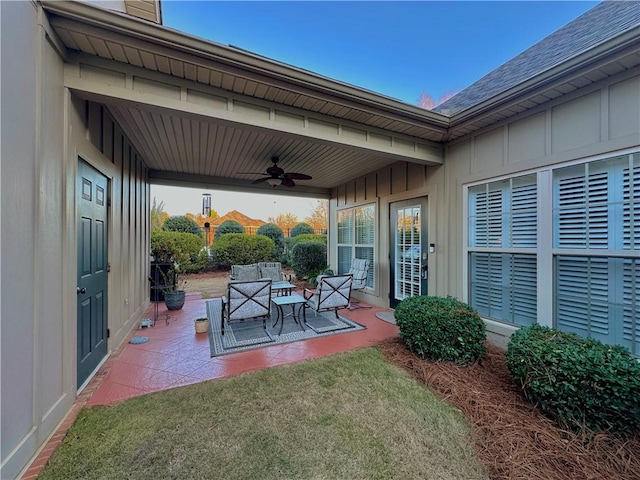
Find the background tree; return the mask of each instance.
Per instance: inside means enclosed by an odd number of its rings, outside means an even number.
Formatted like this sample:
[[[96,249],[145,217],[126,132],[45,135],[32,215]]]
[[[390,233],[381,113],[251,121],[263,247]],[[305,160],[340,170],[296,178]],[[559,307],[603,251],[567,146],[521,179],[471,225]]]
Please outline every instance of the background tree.
[[[166,231],[180,232],[189,233],[202,237],[202,232],[198,224],[192,219],[186,216],[170,216],[164,223],[162,229]]]
[[[431,110],[441,104],[455,95],[458,91],[452,90],[446,92],[440,96],[437,102],[435,101],[433,96],[425,92],[422,92],[418,101],[417,104],[420,107],[429,110]]]
[[[214,239],[216,240],[223,235],[231,233],[240,233],[245,234],[245,229],[241,224],[234,220],[226,220],[217,227],[215,231]]]
[[[262,235],[266,236],[270,238],[274,241],[275,247],[275,255],[276,259],[280,258],[284,252],[284,235],[281,228],[277,225],[272,223],[265,223],[259,227],[256,233],[258,235]]]
[[[310,215],[303,220],[308,224],[312,226],[314,230],[319,231],[326,231],[328,222],[328,208],[329,204],[327,200],[317,200],[316,204],[313,209]]]
[[[293,237],[297,237],[298,235],[305,234],[315,234],[314,230],[312,226],[308,224],[303,222],[296,225],[291,229],[290,236]]]
[[[161,230],[165,221],[169,218],[169,214],[164,211],[164,202],[156,203],[156,199],[154,196],[150,215],[150,223],[151,231]]]
[[[268,217],[268,223],[273,223],[279,226],[284,232],[285,236],[287,236],[290,229],[300,222],[294,214],[290,213],[282,213],[274,217]]]

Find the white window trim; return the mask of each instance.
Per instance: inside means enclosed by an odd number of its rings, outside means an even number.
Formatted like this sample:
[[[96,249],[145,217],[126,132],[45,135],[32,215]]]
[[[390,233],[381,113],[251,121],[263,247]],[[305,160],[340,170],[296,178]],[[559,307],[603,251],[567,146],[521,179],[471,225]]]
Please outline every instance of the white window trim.
[[[336,238],[335,245],[336,273],[338,270],[338,246],[351,246],[352,250],[358,247],[373,248],[373,263],[370,267],[373,277],[373,285],[364,287],[363,291],[370,293],[376,292],[378,282],[377,273],[377,259],[379,228],[379,207],[378,202],[369,202],[337,209],[336,212]],[[353,211],[364,208],[372,206],[374,210],[373,216],[374,220],[373,233],[374,236],[372,245],[366,244],[356,244],[355,241],[350,244],[339,243],[338,240],[339,236],[338,231],[338,217],[340,212]],[[354,218],[352,235],[355,240],[355,220]]]
[[[538,188],[538,243],[536,250],[513,248],[500,249],[501,253],[535,253],[537,257],[537,321],[540,325],[554,327],[554,260],[557,255],[588,255],[610,257],[625,257],[640,258],[640,251],[636,250],[557,249],[553,247],[553,174],[555,170],[571,166],[584,164],[640,152],[638,147],[614,151],[539,168],[526,170],[494,177],[489,177],[463,184],[463,230],[462,289],[463,300],[470,303],[469,278],[469,252],[497,251],[491,248],[469,247],[469,191],[472,187],[492,182],[496,182],[526,175],[535,174]],[[507,322],[489,318],[485,319],[508,326],[516,326]]]

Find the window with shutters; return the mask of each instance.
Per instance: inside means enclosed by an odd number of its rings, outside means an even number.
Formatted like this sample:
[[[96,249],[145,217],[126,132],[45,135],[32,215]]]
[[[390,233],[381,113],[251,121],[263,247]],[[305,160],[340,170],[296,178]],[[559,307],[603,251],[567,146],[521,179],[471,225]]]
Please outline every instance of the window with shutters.
[[[538,199],[536,175],[534,174],[473,186],[468,189],[468,212],[469,302],[484,317],[521,325],[535,324],[537,313],[537,258],[536,254],[537,238],[537,207]]]
[[[370,263],[367,281],[367,287],[374,288],[374,259],[375,231],[376,227],[375,222],[375,207],[373,204],[354,208],[341,210],[337,212],[337,224],[338,228],[337,253],[338,262],[337,269],[337,273],[347,273],[351,265],[352,258],[364,259],[368,259]]]
[[[593,337],[605,343],[623,345],[635,354],[640,355],[640,319],[638,313],[640,294],[640,154],[636,153],[554,170],[553,179],[553,220],[555,316],[556,327],[561,330],[574,332],[586,337]]]

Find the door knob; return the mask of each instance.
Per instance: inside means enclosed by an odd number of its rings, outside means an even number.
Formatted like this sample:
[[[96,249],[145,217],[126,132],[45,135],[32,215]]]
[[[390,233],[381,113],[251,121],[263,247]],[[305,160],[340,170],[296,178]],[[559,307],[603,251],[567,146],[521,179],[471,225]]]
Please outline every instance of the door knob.
[[[84,287],[80,288],[82,287],[77,287],[77,292],[78,296],[80,294],[85,294],[86,292],[86,288]]]

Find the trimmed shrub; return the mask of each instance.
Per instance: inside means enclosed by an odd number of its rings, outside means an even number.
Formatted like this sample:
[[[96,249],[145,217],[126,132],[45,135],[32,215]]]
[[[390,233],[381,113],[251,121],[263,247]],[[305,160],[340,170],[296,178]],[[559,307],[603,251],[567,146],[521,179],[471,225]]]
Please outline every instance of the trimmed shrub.
[[[292,228],[290,232],[290,237],[297,237],[298,235],[305,234],[315,234],[314,230],[312,226],[306,223],[299,223]]]
[[[230,233],[236,233],[245,234],[245,229],[241,224],[234,220],[226,220],[219,225],[215,230],[214,240],[219,239],[222,235]]]
[[[219,264],[225,266],[256,263],[262,261],[268,261],[273,257],[275,250],[275,244],[271,239],[263,235],[252,235],[241,233],[228,233],[216,240],[211,248],[214,259]]]
[[[295,243],[310,242],[318,242],[322,243],[327,244],[327,236],[320,234],[309,234],[306,233],[298,235],[294,238]]]
[[[577,430],[587,427],[592,430],[607,431],[620,435],[626,435],[640,430],[640,363],[623,347],[606,345],[595,339],[585,339],[573,333],[562,332],[548,327],[535,325],[521,328],[513,334],[507,348],[506,361],[510,376],[519,384],[527,398],[536,403],[542,411],[556,420],[562,426]]]
[[[203,240],[200,236],[189,233],[168,231],[153,231],[151,234],[151,253],[159,263],[171,263],[176,262],[182,266],[193,260],[197,260],[199,253],[203,246]]]
[[[167,231],[189,233],[202,237],[202,231],[197,223],[192,219],[188,217],[184,216],[170,216],[164,223],[161,230]]]
[[[203,248],[199,251],[197,255],[188,262],[182,265],[181,266],[181,272],[186,273],[195,273],[213,270],[214,266],[213,261],[207,250]]]
[[[485,325],[477,312],[470,306],[452,297],[419,296],[403,299],[396,308],[394,315],[403,341],[411,351],[422,358],[451,361],[461,365],[468,365],[478,360],[486,351],[486,330]]]
[[[302,279],[315,274],[325,268],[327,264],[327,248],[325,244],[318,242],[305,242],[297,243],[292,249],[291,254],[292,268],[297,278]]]
[[[271,223],[266,223],[259,227],[256,234],[261,235],[267,236],[273,240],[276,248],[275,251],[275,257],[278,258],[282,256],[284,252],[284,235],[282,229],[278,225]]]

